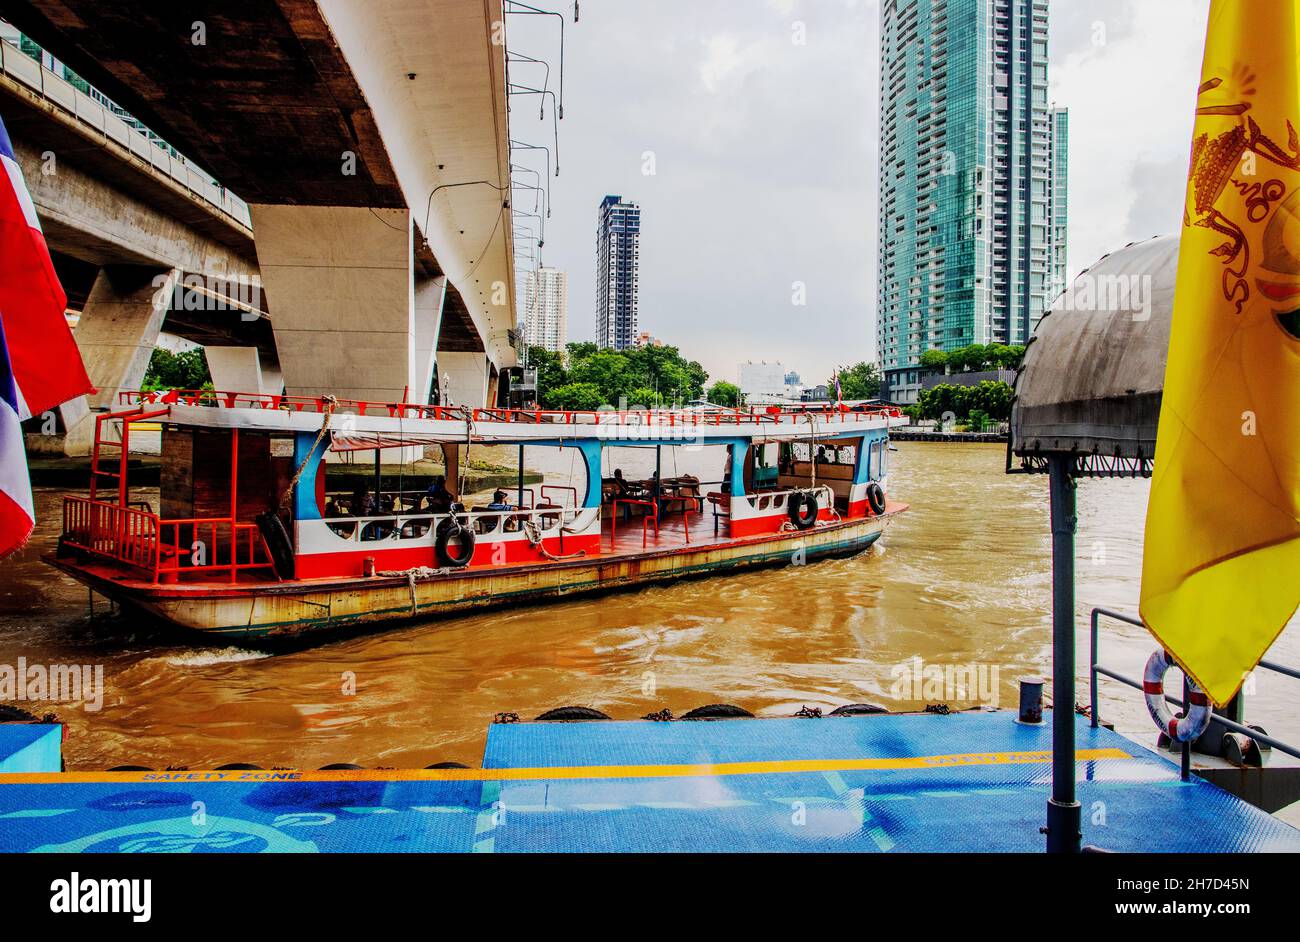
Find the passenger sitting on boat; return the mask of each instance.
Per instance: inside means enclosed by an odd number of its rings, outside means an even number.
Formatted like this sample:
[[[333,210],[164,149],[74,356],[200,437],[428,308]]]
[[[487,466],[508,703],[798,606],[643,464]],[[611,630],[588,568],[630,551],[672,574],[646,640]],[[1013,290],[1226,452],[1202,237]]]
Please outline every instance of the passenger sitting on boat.
[[[445,476],[439,475],[434,478],[425,495],[427,500],[429,513],[442,514],[449,513],[456,497],[447,489]]]
[[[510,511],[515,509],[514,505],[509,504],[506,500],[507,495],[505,491],[498,489],[493,496],[493,502],[486,506],[486,511]]]
[[[616,489],[615,497],[620,499],[632,496],[632,486],[624,477],[621,469],[615,469],[614,474],[613,482]]]
[[[350,502],[351,509],[354,516],[364,517],[377,515],[378,511],[374,495],[363,488],[357,488],[354,492]]]

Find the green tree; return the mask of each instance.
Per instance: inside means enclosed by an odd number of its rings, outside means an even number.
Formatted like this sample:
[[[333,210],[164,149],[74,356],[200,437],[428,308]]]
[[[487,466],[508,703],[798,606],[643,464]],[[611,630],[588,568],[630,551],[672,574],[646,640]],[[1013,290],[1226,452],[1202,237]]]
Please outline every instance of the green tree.
[[[548,402],[549,392],[567,384],[568,380],[561,355],[539,346],[529,346],[528,351],[528,365],[537,371],[537,390],[538,402],[544,405]]]
[[[662,396],[651,388],[643,386],[633,389],[627,396],[627,404],[629,408],[636,406],[643,406],[649,408],[658,407],[662,402]]]
[[[962,386],[954,384],[940,384],[919,393],[916,412],[925,419],[942,420],[949,414],[954,421],[962,422],[970,419],[974,413],[980,413],[995,421],[1009,420],[1013,393],[1011,386],[1003,382],[985,380],[974,386]]]
[[[952,372],[969,372],[983,369],[987,356],[985,346],[980,344],[971,344],[948,352],[947,360]]]
[[[988,359],[991,365],[1001,369],[1012,370],[1018,369],[1023,357],[1025,349],[1024,345],[1014,345],[992,344],[988,347]]]
[[[984,380],[970,389],[968,397],[968,411],[980,410],[996,421],[1007,421],[1010,417],[1013,394],[1013,388],[1005,382]]]
[[[739,406],[740,402],[741,391],[739,387],[727,381],[718,381],[708,389],[708,401],[714,404],[733,408]]]
[[[945,351],[938,349],[929,349],[922,353],[919,359],[919,366],[924,369],[934,372],[943,372],[948,364],[948,355]]]
[[[568,360],[568,365],[572,366],[574,362],[588,357],[598,352],[598,346],[593,342],[571,342],[566,345],[566,352]]]
[[[623,353],[611,350],[603,350],[572,363],[568,371],[569,383],[590,384],[598,389],[607,403],[616,404],[636,387],[642,384],[632,371],[627,357]]]
[[[844,400],[859,400],[876,398],[880,395],[881,379],[877,366],[873,363],[864,361],[839,371],[842,396]],[[833,376],[826,385],[834,392],[835,380]]]
[[[158,347],[152,353],[141,388],[146,391],[173,389],[196,390],[211,386],[211,378],[204,350],[199,348],[176,354]]]
[[[598,386],[588,383],[570,383],[550,391],[547,407],[560,410],[588,411],[595,410],[605,404],[606,400]]]
[[[539,401],[548,408],[566,408],[556,396],[561,388],[574,385],[589,386],[599,390],[602,404],[617,406],[624,398],[628,405],[647,405],[700,398],[709,375],[698,362],[685,360],[675,346],[650,346],[623,351],[600,350],[592,342],[567,344],[567,365],[551,368],[545,375],[539,365]],[[570,389],[563,396],[575,395]]]

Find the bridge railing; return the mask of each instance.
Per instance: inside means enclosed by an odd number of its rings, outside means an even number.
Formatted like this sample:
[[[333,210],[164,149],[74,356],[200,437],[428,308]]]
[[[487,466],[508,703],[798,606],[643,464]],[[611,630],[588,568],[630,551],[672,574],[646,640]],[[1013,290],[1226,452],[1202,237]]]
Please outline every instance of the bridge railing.
[[[209,175],[196,169],[191,163],[123,110],[106,103],[110,100],[88,84],[89,93],[55,72],[11,42],[0,40],[0,70],[76,119],[106,141],[112,140],[135,156],[246,228],[251,228],[251,216],[246,203],[228,191]]]
[[[831,425],[901,417],[901,411],[894,407],[839,406],[832,403],[755,409],[719,407],[707,410],[671,409],[626,409],[566,410],[494,408],[476,408],[343,399],[325,396],[300,396],[215,390],[177,390],[161,391],[120,391],[119,402],[127,406],[157,404],[276,410],[295,412],[346,414],[486,423],[506,423],[672,427],[745,426],[807,420],[814,431]]]

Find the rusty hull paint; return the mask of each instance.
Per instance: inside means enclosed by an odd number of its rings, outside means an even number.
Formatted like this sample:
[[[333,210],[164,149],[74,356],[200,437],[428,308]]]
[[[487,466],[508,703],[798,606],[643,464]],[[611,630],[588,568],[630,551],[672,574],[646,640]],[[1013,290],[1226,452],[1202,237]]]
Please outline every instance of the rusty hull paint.
[[[877,539],[901,508],[881,516],[849,520],[815,528],[729,542],[594,559],[468,570],[452,576],[436,576],[413,582],[403,577],[356,578],[321,581],[319,587],[300,582],[229,586],[159,585],[143,582],[125,583],[71,562],[48,558],[60,569],[109,598],[144,609],[174,625],[234,640],[287,639],[374,624],[615,590],[748,567],[782,565],[801,544],[809,559],[862,551]]]

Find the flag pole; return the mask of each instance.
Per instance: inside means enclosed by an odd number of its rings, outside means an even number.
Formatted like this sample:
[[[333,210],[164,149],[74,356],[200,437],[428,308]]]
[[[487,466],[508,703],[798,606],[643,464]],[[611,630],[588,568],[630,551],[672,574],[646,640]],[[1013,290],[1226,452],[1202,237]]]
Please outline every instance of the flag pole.
[[[1052,602],[1053,646],[1052,671],[1052,790],[1047,809],[1047,826],[1041,830],[1047,835],[1047,852],[1052,853],[1079,853],[1081,844],[1081,809],[1075,795],[1075,583],[1076,483],[1070,478],[1073,456],[1059,453],[1048,457],[1053,566]]]

